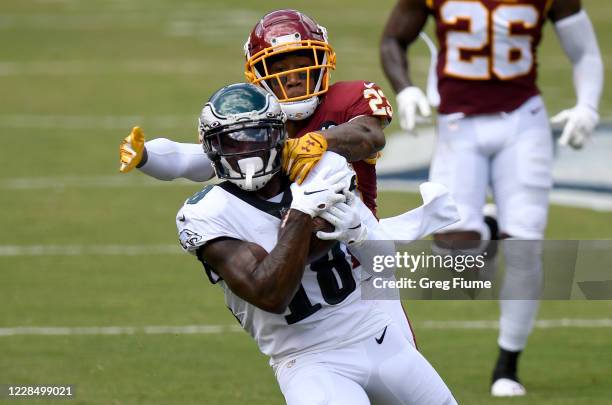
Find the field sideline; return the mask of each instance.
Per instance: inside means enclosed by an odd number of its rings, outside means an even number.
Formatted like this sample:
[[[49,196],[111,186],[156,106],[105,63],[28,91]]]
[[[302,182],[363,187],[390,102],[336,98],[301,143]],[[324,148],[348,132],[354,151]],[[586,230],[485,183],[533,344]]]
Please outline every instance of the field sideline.
[[[203,186],[185,181],[158,182],[138,173],[118,175],[117,145],[134,124],[142,126],[148,139],[161,136],[184,142],[195,142],[197,114],[208,94],[227,83],[244,80],[242,46],[247,34],[260,16],[271,9],[292,6],[312,15],[328,28],[339,62],[332,80],[368,79],[379,83],[393,102],[393,96],[378,63],[377,46],[382,26],[394,2],[354,0],[285,2],[274,0],[264,2],[205,0],[3,0],[0,4],[0,135],[0,296],[0,384],[76,384],[75,404],[282,404],[282,397],[266,360],[225,307],[220,290],[209,284],[198,263],[178,247],[174,215],[184,200]],[[609,382],[612,372],[612,301],[543,301],[539,319],[522,364],[522,376],[531,394],[526,399],[492,400],[488,394],[488,379],[495,353],[497,303],[489,301],[411,301],[404,304],[415,326],[420,349],[439,371],[462,404],[609,404],[612,393]],[[540,56],[540,83],[551,114],[574,103],[571,69],[548,25]],[[612,218],[609,213],[569,207],[551,207],[547,239],[612,239]],[[599,35],[604,61],[612,60],[612,10],[606,0],[584,1]],[[380,193],[380,215],[392,216],[420,204],[417,194],[388,191]],[[418,83],[424,84],[429,60],[423,44],[415,45],[413,71]],[[611,80],[607,80],[600,116],[612,118]],[[394,121],[387,132],[396,133],[400,126]]]

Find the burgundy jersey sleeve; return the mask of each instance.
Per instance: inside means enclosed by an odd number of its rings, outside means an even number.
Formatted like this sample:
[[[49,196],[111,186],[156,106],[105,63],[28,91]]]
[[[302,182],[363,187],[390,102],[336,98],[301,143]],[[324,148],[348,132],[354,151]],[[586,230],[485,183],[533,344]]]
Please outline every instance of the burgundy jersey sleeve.
[[[373,82],[361,81],[349,81],[345,82],[337,82],[326,96],[327,102],[333,106],[337,106],[342,111],[343,117],[343,122],[347,122],[356,117],[361,116],[375,116],[380,118],[383,123],[383,127],[388,125],[391,121],[393,113],[391,105],[384,94],[381,88]]]
[[[301,136],[308,132],[323,130],[337,125],[341,125],[359,116],[372,116],[379,117],[384,128],[391,120],[393,112],[390,104],[381,89],[374,83],[363,81],[341,81],[333,84],[325,94],[315,112],[305,123],[302,129],[296,135]],[[357,189],[367,207],[376,215],[376,200],[377,196],[376,183],[376,171],[375,162],[360,161],[352,163],[357,175]]]

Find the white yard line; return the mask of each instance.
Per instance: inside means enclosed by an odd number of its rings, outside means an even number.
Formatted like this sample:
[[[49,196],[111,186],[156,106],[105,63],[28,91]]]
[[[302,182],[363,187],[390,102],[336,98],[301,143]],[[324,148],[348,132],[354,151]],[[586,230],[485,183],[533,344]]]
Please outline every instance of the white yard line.
[[[0,328],[0,336],[46,335],[56,336],[77,335],[124,335],[145,334],[149,335],[168,334],[216,334],[242,331],[241,327],[237,325],[187,325],[185,326],[118,326],[96,327],[24,327]]]
[[[52,336],[83,335],[129,335],[142,334],[149,335],[172,334],[176,335],[195,334],[217,334],[239,332],[243,329],[237,325],[185,325],[183,326],[122,326],[88,327],[12,327],[0,328],[0,337],[11,336],[37,335]],[[535,322],[535,329],[566,328],[612,328],[612,319],[566,319],[539,320]],[[456,329],[472,329],[493,330],[498,329],[498,321],[476,320],[474,321],[426,321],[417,325],[417,329],[441,329],[445,330]]]
[[[196,115],[165,115],[144,117],[140,116],[121,115],[117,116],[113,115],[44,115],[36,116],[25,114],[0,115],[0,128],[19,129],[55,129],[76,130],[96,128],[96,129],[115,130],[125,130],[130,128],[137,123],[142,126],[152,127],[158,130],[163,129],[174,129],[186,126],[196,127],[197,119]]]
[[[118,174],[106,176],[75,176],[53,177],[31,177],[0,180],[0,190],[30,190],[76,188],[105,188],[146,187],[161,187],[171,185],[191,186],[198,184],[185,179],[178,179],[170,182],[157,180],[153,178],[137,174],[122,175]],[[601,211],[612,211],[612,196],[607,194],[583,192],[577,193],[564,190],[554,190],[551,194],[551,202],[556,205],[577,207]],[[380,180],[378,183],[379,191],[392,191],[418,193],[420,181],[390,180]]]
[[[116,175],[102,176],[75,176],[53,177],[14,178],[12,179],[0,180],[0,190],[29,190],[52,189],[77,188],[111,188],[134,187],[157,187],[183,185],[188,185],[192,186],[200,184],[184,179],[178,179],[171,181],[161,181],[138,173],[126,175],[117,173]]]
[[[552,190],[550,197],[550,202],[555,205],[583,208],[604,212],[607,211],[612,211],[612,195],[608,194],[581,191],[580,193],[574,191],[564,190]]]
[[[612,328],[612,319],[607,318],[599,319],[581,319],[561,318],[563,319],[541,320],[535,320],[535,328],[541,329],[560,328]],[[436,321],[430,320],[423,323],[420,327],[427,329],[483,329],[487,330],[492,329],[499,329],[499,322],[491,320],[456,321]]]
[[[151,245],[94,245],[90,246],[82,245],[31,245],[27,246],[11,245],[0,245],[0,257],[33,256],[81,256],[102,255],[106,256],[111,255],[131,256],[150,255],[164,255],[183,254],[177,240],[177,244]]]
[[[550,202],[555,205],[582,208],[605,212],[612,211],[612,195],[604,193],[588,192],[582,191],[556,190],[552,189],[550,196]],[[381,191],[407,192],[418,193],[421,181],[405,180],[378,180],[378,190]]]
[[[175,75],[194,75],[199,76],[213,67],[210,60],[193,60],[129,60],[112,62],[107,60],[71,60],[18,62],[14,61],[0,61],[0,77],[31,76],[60,76],[69,77],[77,75],[86,76],[114,75],[118,74]]]

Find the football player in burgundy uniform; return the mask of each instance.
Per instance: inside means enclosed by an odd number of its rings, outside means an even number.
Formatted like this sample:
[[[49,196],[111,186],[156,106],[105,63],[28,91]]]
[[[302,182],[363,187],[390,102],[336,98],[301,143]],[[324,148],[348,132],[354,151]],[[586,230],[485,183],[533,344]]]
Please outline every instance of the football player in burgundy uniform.
[[[544,23],[551,19],[561,44],[573,66],[577,105],[553,117],[553,123],[566,123],[559,143],[581,149],[598,123],[598,106],[603,84],[603,65],[592,25],[579,0],[399,0],[389,17],[381,43],[381,59],[386,74],[396,92],[401,125],[404,130],[413,131],[416,114],[429,115],[429,107],[422,91],[411,82],[408,72],[407,48],[418,36],[429,16],[433,16],[440,50],[437,63],[438,88],[440,99],[436,145],[430,172],[430,180],[445,184],[454,196],[462,219],[434,237],[438,241],[461,240],[485,240],[495,237],[485,222],[482,213],[489,185],[498,208],[500,238],[543,240],[547,216],[549,190],[552,185],[552,138],[546,111],[536,83],[537,69],[537,48],[540,42]],[[527,393],[517,377],[517,361],[531,331],[539,303],[533,300],[502,301],[499,339],[500,354],[493,373],[492,396],[518,396]],[[541,246],[534,242],[516,254],[516,245],[505,244],[506,274],[522,275],[539,281],[541,272]]]
[[[294,10],[278,10],[265,15],[252,30],[245,45],[247,79],[275,94],[288,118],[286,126],[289,138],[283,150],[283,168],[293,181],[301,182],[327,149],[345,157],[352,165],[357,175],[357,190],[366,206],[376,215],[376,172],[375,165],[377,154],[385,145],[383,130],[392,119],[392,108],[380,88],[372,82],[360,81],[347,81],[330,84],[330,70],[335,68],[336,55],[328,41],[326,29],[304,14]],[[128,172],[136,167],[145,173],[161,180],[170,180],[181,177],[196,181],[207,181],[215,175],[211,163],[203,152],[201,144],[183,144],[160,138],[145,142],[141,129],[136,126],[120,145],[121,172]],[[385,309],[401,327],[412,344],[416,345],[413,333],[400,302],[395,300],[380,300],[379,305]],[[243,176],[249,176],[246,167]],[[250,175],[256,174],[255,167]]]
[[[288,117],[287,130],[290,138],[284,159],[284,168],[293,180],[301,182],[325,150],[337,152],[351,162],[358,176],[358,189],[368,207],[376,213],[376,178],[375,163],[377,154],[385,145],[383,129],[391,120],[392,108],[380,88],[374,83],[362,81],[349,81],[330,84],[330,70],[335,68],[336,54],[328,43],[326,30],[309,17],[295,10],[278,10],[265,15],[253,29],[245,45],[247,79],[276,95]],[[163,139],[148,141],[145,148],[141,129],[135,129],[120,146],[121,171],[125,172],[137,167],[147,174],[164,180],[184,177],[197,181],[206,181],[214,176],[210,162],[202,153],[200,144],[180,144]]]

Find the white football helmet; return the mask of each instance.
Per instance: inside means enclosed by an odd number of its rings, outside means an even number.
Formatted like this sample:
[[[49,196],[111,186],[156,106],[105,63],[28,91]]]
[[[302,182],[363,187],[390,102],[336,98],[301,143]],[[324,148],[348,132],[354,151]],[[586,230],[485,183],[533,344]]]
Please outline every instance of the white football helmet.
[[[248,83],[239,83],[224,87],[213,94],[202,110],[199,121],[199,133],[204,150],[212,163],[218,178],[227,180],[248,191],[261,189],[281,167],[281,152],[286,136],[285,126],[286,116],[275,97],[261,88]]]

